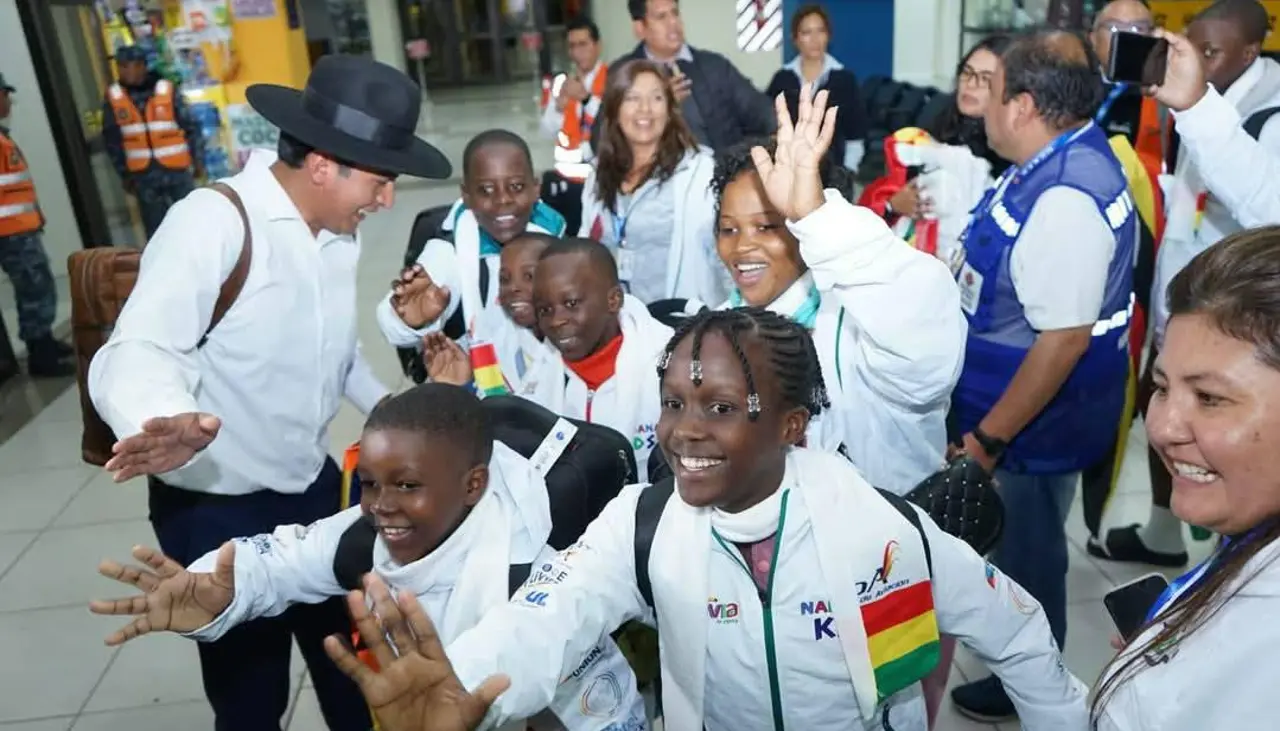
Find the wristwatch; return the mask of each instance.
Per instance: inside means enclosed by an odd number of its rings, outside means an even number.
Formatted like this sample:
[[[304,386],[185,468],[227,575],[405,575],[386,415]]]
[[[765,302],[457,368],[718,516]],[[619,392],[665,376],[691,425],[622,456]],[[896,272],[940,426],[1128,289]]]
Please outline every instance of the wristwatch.
[[[975,427],[971,433],[974,438],[992,460],[998,461],[1008,447],[1008,443],[1001,439],[992,436],[986,433],[979,427]]]

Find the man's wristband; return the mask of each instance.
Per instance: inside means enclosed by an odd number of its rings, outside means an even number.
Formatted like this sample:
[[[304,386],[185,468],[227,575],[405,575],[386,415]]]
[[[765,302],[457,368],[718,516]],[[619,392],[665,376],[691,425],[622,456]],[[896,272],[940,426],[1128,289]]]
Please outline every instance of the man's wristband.
[[[1001,439],[992,436],[986,433],[979,427],[975,427],[971,433],[976,441],[983,449],[992,460],[999,460],[1008,447],[1008,443]]]

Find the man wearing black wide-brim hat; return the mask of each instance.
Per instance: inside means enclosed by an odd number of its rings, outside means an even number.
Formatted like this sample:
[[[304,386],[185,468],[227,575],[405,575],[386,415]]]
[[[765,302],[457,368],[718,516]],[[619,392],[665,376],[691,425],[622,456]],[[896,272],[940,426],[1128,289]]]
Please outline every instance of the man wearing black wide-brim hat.
[[[415,137],[421,90],[398,70],[359,57],[327,56],[318,61],[304,90],[257,84],[246,91],[250,105],[281,130],[278,152],[255,150],[241,173],[224,181],[243,204],[252,237],[248,237],[235,201],[218,190],[199,189],[173,207],[146,249],[137,283],[107,344],[94,357],[87,382],[94,406],[120,439],[106,468],[119,480],[148,475],[150,517],[163,553],[185,567],[232,538],[273,531],[277,525],[306,525],[340,510],[341,475],[329,454],[328,426],[344,396],[366,414],[388,393],[357,350],[356,267],[361,242],[356,228],[365,215],[392,206],[397,175],[447,179],[452,167],[438,150]],[[274,619],[243,623],[214,642],[199,644],[205,689],[221,731],[277,729],[288,701],[290,636],[299,641],[328,727],[336,731],[368,731],[371,725],[362,697],[325,655],[320,644],[326,635],[349,633],[349,618],[340,599],[319,604],[294,606]],[[208,329],[225,281],[243,273],[243,286],[222,319]],[[142,617],[113,641],[169,627],[143,606]],[[238,543],[237,550],[260,550],[264,542]],[[263,616],[274,609],[254,606],[248,616]]]

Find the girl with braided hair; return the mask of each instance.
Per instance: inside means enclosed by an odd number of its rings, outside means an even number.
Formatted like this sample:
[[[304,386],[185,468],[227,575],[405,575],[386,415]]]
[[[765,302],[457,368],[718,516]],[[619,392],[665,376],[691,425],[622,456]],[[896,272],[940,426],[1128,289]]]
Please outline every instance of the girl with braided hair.
[[[659,627],[663,725],[671,730],[758,731],[789,729],[926,730],[927,715],[920,681],[939,664],[941,632],[956,636],[996,672],[1013,692],[1024,727],[1036,731],[1079,731],[1087,721],[1084,686],[1063,667],[1043,613],[1033,599],[963,543],[940,530],[926,515],[889,491],[877,491],[842,455],[797,446],[829,403],[813,337],[796,319],[761,307],[701,312],[683,323],[657,359],[661,408],[656,439],[674,474],[651,485],[630,485],[608,504],[578,542],[544,564],[509,604],[497,608],[444,649],[413,656],[420,680],[398,683],[449,686],[449,692],[434,694],[407,689],[397,694],[440,730],[491,728],[545,706],[562,679],[571,676],[588,643],[630,620]],[[499,672],[511,683],[494,701],[482,724],[444,723],[493,697],[466,693]],[[756,159],[763,183],[784,189],[773,175],[802,177],[792,166],[805,142],[796,139],[770,159]],[[417,637],[432,637],[429,619],[417,619]],[[374,602],[387,603],[374,586]]]
[[[945,416],[951,391],[961,370],[966,326],[954,280],[943,263],[903,243],[873,211],[851,205],[852,181],[826,159],[836,119],[836,109],[826,109],[826,96],[805,86],[794,125],[781,96],[777,103],[778,139],[728,150],[718,158],[713,184],[718,200],[717,252],[734,279],[735,289],[721,308],[745,305],[765,307],[810,329],[833,407],[810,428],[808,447],[844,452],[872,484],[902,495],[943,465],[946,446]]]
[[[840,455],[797,447],[812,417],[826,408],[825,388],[809,331],[792,319],[759,307],[703,312],[689,319],[671,339],[659,360],[662,411],[658,427],[659,443],[675,475],[652,485],[629,486],[605,508],[578,542],[542,566],[509,604],[496,608],[439,653],[398,638],[397,647],[408,653],[397,677],[360,673],[367,692],[384,683],[402,684],[380,713],[402,704],[439,731],[494,727],[544,706],[599,636],[632,619],[655,625],[659,630],[664,726],[672,730],[743,731],[815,729],[924,731],[927,724],[920,680],[937,663],[939,631],[957,635],[1013,689],[1024,727],[1033,731],[1079,731],[1086,724],[1085,687],[1064,669],[1039,606],[962,542],[944,533],[926,515],[891,493],[877,491]],[[496,686],[482,681],[498,672],[510,680],[481,723],[462,724],[464,712],[477,719]],[[386,591],[374,585],[369,588],[380,617],[388,617]],[[415,617],[416,637],[432,638],[429,618]],[[427,693],[432,684],[449,692]]]

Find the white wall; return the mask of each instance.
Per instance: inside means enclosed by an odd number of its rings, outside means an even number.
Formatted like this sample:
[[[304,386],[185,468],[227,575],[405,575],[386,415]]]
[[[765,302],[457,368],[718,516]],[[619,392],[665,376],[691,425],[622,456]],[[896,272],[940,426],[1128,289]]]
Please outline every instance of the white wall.
[[[735,0],[684,0],[680,5],[687,42],[694,47],[719,53],[725,56],[763,91],[782,63],[781,44],[775,51],[750,53],[742,52],[737,47]],[[633,49],[637,42],[625,0],[592,0],[592,16],[600,28],[605,60],[611,60]]]
[[[951,87],[954,78],[955,66],[960,57],[961,0],[894,0],[893,75],[895,79],[947,89]],[[970,0],[970,4],[976,4],[976,0]]]
[[[39,201],[47,221],[43,239],[55,276],[66,276],[66,258],[84,245],[74,216],[66,179],[63,174],[49,119],[37,82],[28,46],[18,13],[16,0],[0,0],[0,68],[9,84],[17,89],[13,97],[13,110],[7,124],[13,138],[22,150],[35,181]]]

